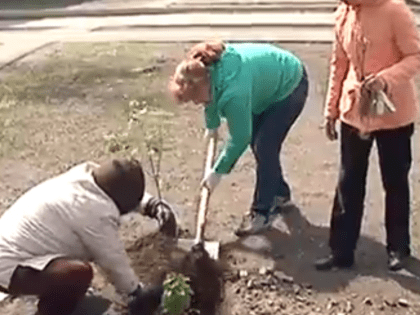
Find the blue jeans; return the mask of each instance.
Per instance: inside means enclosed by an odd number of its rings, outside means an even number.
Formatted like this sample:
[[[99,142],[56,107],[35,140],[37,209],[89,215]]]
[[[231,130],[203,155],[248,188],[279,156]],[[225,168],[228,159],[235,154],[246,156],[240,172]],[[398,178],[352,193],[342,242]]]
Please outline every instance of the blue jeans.
[[[290,200],[291,196],[290,188],[284,178],[280,161],[280,154],[283,143],[290,129],[302,111],[308,94],[308,79],[305,69],[302,80],[293,92],[285,99],[275,103],[268,107],[263,113],[253,116],[253,131],[251,147],[257,163],[257,175],[252,210],[261,214],[267,215],[274,205],[277,197],[281,197],[286,200]]]

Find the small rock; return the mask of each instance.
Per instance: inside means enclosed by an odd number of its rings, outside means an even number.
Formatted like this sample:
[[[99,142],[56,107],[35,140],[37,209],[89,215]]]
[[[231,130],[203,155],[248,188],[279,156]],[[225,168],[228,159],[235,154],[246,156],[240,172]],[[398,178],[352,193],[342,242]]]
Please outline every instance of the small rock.
[[[383,305],[382,305],[378,307],[379,312],[380,311],[384,311],[385,310],[385,306]]]
[[[351,313],[354,309],[354,308],[353,304],[349,301],[347,301],[345,310],[347,314],[348,313]]]
[[[302,302],[303,303],[307,301],[306,298],[305,298],[301,296],[296,296],[295,298],[298,302]]]
[[[270,280],[268,279],[264,279],[260,281],[258,281],[258,285],[261,287],[266,286],[270,286],[271,284]]]
[[[253,288],[253,284],[254,284],[252,279],[248,281],[247,284],[247,288],[249,289]]]
[[[403,307],[409,307],[409,302],[405,299],[399,299],[398,302],[399,305]]]
[[[248,277],[248,271],[244,270],[240,270],[239,272],[239,276],[242,278],[244,278]]]
[[[373,305],[373,303],[371,299],[372,298],[367,297],[363,300],[363,304],[371,306]]]
[[[294,282],[294,278],[286,275],[282,272],[278,271],[275,271],[274,274],[275,277],[279,280],[286,283],[293,284]]]
[[[332,300],[328,303],[327,308],[327,310],[330,310],[334,307],[338,305],[338,302],[334,300]]]
[[[268,272],[266,267],[261,267],[259,270],[259,274],[262,275],[266,275],[267,273]]]
[[[308,283],[304,283],[303,285],[302,283],[302,287],[305,289],[312,289],[313,285],[312,287],[312,284]]]
[[[396,302],[387,300],[386,298],[384,301],[385,305],[389,306],[390,307],[395,307],[397,306]]]

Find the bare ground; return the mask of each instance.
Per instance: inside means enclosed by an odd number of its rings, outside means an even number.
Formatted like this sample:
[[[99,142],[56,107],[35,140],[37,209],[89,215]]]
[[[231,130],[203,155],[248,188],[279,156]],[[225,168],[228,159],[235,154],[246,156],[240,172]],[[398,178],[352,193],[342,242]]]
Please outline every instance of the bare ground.
[[[414,258],[410,261],[409,270],[399,273],[389,273],[386,268],[383,197],[375,153],[372,157],[367,201],[362,233],[357,252],[357,265],[353,270],[322,273],[314,270],[311,262],[327,253],[329,215],[337,174],[338,144],[328,142],[320,129],[330,50],[329,45],[283,45],[297,54],[306,62],[311,81],[310,98],[302,115],[285,143],[282,156],[285,171],[293,190],[293,197],[299,208],[275,223],[278,228],[263,235],[239,240],[231,233],[248,209],[252,197],[254,177],[254,160],[249,152],[241,159],[233,172],[220,186],[212,197],[206,238],[222,242],[220,262],[225,268],[225,287],[221,314],[361,314],[420,314],[420,264],[417,258],[419,239],[418,224],[420,186],[418,132],[414,137],[414,161],[411,175],[412,189],[412,230]],[[0,101],[0,123],[4,126],[0,131],[0,198],[2,211],[24,191],[42,180],[84,160],[102,160],[110,156],[134,155],[142,157],[146,166],[143,138],[161,126],[165,137],[162,165],[162,184],[164,197],[176,204],[182,229],[194,232],[195,206],[204,155],[202,117],[200,109],[192,105],[173,107],[164,99],[166,79],[185,45],[80,44],[58,45],[29,57],[1,74],[3,85]],[[162,252],[154,237],[155,223],[138,215],[125,219],[121,232],[136,271],[144,282],[152,282],[164,272],[171,257]],[[18,298],[14,301],[6,300],[1,307],[1,314],[31,314],[34,304]],[[107,299],[117,300],[112,288],[98,270],[93,286]],[[95,311],[80,309],[79,314],[117,314],[124,311],[114,302],[106,313],[108,304],[102,301]],[[134,113],[141,123],[134,122],[129,130],[127,122]],[[149,177],[148,190],[155,191]]]

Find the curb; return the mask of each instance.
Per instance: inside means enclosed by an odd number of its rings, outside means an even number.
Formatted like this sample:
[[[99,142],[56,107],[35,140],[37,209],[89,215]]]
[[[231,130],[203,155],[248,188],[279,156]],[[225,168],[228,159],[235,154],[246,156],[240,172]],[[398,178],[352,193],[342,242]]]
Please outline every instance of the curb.
[[[298,23],[294,24],[290,23],[272,22],[236,22],[234,23],[196,23],[174,24],[168,25],[146,24],[119,25],[121,26],[101,26],[94,28],[90,29],[91,32],[112,31],[116,31],[138,29],[145,28],[150,29],[154,29],[165,28],[170,26],[172,29],[189,28],[216,28],[214,29],[223,28],[233,28],[256,27],[292,27],[297,29],[300,28],[306,28],[310,27],[315,28],[331,28],[335,25],[332,23]]]
[[[336,5],[332,3],[289,3],[273,4],[268,2],[249,4],[236,4],[232,3],[218,4],[196,5],[192,3],[168,5],[167,6],[127,8],[99,9],[52,9],[30,10],[0,10],[0,19],[6,20],[27,19],[56,18],[63,17],[92,17],[115,16],[173,14],[201,12],[241,12],[286,11],[317,11],[332,12],[336,9]],[[414,5],[410,5],[412,12],[420,12],[420,6]]]
[[[58,41],[52,41],[50,42],[44,43],[30,50],[20,54],[16,57],[12,58],[12,59],[1,64],[0,65],[0,71],[1,71],[7,67],[12,65],[18,61],[40,50],[56,43],[58,43]],[[0,302],[2,296],[0,294]]]
[[[180,13],[203,12],[247,12],[251,11],[255,12],[260,11],[305,11],[309,10],[314,11],[329,11],[333,12],[335,9],[335,5],[257,5],[234,5],[229,4],[225,5],[178,5],[163,7],[121,8],[123,9],[76,9],[72,10],[68,9],[53,9],[31,10],[4,10],[0,11],[0,19],[6,20],[27,19],[55,18],[62,17],[77,17],[75,16],[86,17],[117,16],[142,15],[173,14]]]

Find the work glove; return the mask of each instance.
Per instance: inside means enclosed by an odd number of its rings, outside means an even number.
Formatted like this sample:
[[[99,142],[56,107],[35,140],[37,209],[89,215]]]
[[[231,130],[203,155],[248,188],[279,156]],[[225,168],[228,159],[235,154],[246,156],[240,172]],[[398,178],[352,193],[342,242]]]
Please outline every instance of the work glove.
[[[386,91],[387,87],[386,81],[381,77],[380,76],[372,75],[367,76],[365,79],[362,83],[362,88],[366,89],[372,92]]]
[[[152,196],[146,193],[141,203],[140,208],[140,213],[153,219],[157,220],[159,227],[160,232],[166,236],[173,238],[177,237],[178,230],[176,217],[173,209],[170,204],[166,201]]]
[[[218,128],[214,128],[216,129],[207,129],[205,130],[204,139],[207,140],[212,137],[216,135],[217,137],[218,132]]]
[[[201,187],[205,187],[208,188],[210,193],[212,193],[222,179],[223,175],[221,174],[219,174],[213,171],[209,171],[204,177],[201,183]]]
[[[139,284],[136,290],[129,294],[128,301],[129,315],[152,315],[156,314],[160,308],[164,290],[162,285],[152,286],[147,288],[140,285]]]

